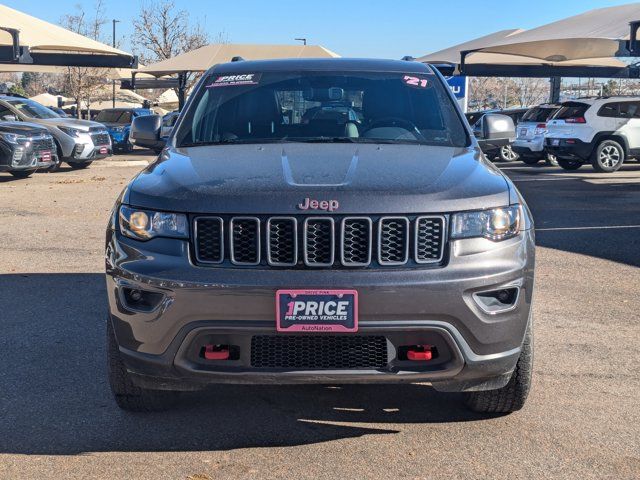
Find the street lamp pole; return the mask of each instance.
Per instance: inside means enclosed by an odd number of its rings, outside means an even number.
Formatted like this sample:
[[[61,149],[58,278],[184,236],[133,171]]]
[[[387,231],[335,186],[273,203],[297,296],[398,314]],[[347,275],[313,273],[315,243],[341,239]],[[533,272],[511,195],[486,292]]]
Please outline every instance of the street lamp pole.
[[[119,23],[119,20],[113,19],[112,22],[112,45],[115,49],[116,45],[116,24]],[[115,108],[116,100],[116,81],[114,78],[112,81],[112,107]]]

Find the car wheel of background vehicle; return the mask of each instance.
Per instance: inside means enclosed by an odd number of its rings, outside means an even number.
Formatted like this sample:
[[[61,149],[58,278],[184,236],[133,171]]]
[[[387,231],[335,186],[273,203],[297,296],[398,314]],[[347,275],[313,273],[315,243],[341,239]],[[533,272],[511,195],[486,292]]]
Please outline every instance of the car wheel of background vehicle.
[[[558,160],[556,156],[552,154],[548,153],[547,152],[545,159],[545,163],[550,166],[558,166]]]
[[[62,162],[62,151],[59,145],[56,146],[57,154],[57,158],[54,164],[46,169],[47,172],[55,172],[59,170],[61,166]]]
[[[29,177],[35,172],[31,171],[12,171],[8,173],[10,173],[16,178],[20,179],[24,179]]]
[[[532,377],[534,352],[532,318],[530,318],[524,338],[520,355],[512,375],[507,385],[499,389],[493,390],[474,392],[468,393],[466,397],[466,405],[473,411],[484,413],[509,413],[520,410],[524,406],[531,387]]]
[[[128,136],[125,140],[125,144],[122,150],[122,153],[131,153],[133,150],[133,144],[130,142]]]
[[[91,161],[87,162],[74,162],[68,163],[72,170],[79,170],[88,168],[88,167],[94,162]]]
[[[557,162],[559,166],[565,170],[569,170],[570,171],[579,169],[583,164],[582,162],[575,160],[571,160],[567,159],[557,158]]]
[[[529,165],[533,165],[538,164],[541,159],[540,157],[528,155],[521,155],[520,160],[526,164]]]
[[[624,150],[620,144],[612,140],[606,140],[600,143],[592,155],[591,162],[594,169],[598,172],[609,173],[617,171],[622,165],[624,161],[625,154]]]
[[[166,410],[174,405],[178,398],[178,392],[170,391],[144,389],[137,386],[131,381],[129,374],[121,359],[120,354],[111,323],[107,318],[107,353],[108,377],[111,390],[119,407],[124,410],[136,412],[150,412]]]
[[[519,155],[514,151],[513,150],[510,145],[506,145],[502,147],[501,147],[499,151],[499,159],[505,162],[512,162],[518,159]]]

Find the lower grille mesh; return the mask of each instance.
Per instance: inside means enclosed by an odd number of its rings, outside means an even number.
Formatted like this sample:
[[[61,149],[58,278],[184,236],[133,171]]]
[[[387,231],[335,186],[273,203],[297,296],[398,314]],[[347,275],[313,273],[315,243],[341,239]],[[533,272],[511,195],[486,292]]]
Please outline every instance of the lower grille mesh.
[[[387,344],[384,336],[290,336],[259,335],[252,337],[251,345],[251,366],[257,368],[325,369],[375,369],[384,368],[387,364]]]

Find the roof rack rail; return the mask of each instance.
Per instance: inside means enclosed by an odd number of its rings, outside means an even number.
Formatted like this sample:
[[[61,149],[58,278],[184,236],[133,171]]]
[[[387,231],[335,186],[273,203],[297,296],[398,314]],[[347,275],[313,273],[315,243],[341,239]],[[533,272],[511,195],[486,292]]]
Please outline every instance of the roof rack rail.
[[[233,58],[232,56],[231,62],[236,62],[245,61],[245,59],[241,56],[234,56]]]

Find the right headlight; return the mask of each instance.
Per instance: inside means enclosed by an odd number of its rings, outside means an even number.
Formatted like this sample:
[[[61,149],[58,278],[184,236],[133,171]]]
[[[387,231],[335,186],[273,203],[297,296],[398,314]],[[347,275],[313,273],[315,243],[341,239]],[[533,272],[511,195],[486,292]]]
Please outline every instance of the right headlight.
[[[510,206],[478,211],[463,212],[452,215],[451,239],[456,239],[480,237],[486,238],[493,241],[501,241],[514,237],[519,233],[522,222],[522,212],[519,204]]]
[[[60,130],[67,135],[73,137],[79,137],[80,135],[83,131],[78,129],[72,128],[70,127],[58,126],[59,131]]]

